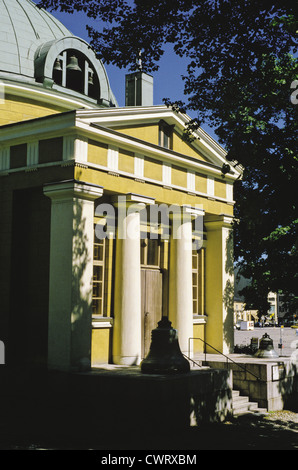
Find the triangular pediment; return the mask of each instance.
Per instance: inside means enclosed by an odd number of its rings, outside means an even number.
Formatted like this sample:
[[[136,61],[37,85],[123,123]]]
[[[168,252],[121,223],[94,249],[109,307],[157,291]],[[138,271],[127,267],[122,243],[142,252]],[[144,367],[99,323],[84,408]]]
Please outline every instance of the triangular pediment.
[[[165,123],[173,128],[173,144],[170,150],[173,154],[177,154],[189,159],[221,168],[225,164],[229,163],[226,158],[226,151],[206,132],[200,128],[193,133],[193,140],[189,143],[182,138],[187,124],[192,119],[185,114],[174,111],[166,106],[151,106],[143,107],[132,107],[114,108],[95,110],[82,110],[77,111],[77,118],[86,124],[91,125],[95,127],[111,129],[113,132],[121,134],[129,138],[144,142],[149,145],[155,146],[159,146],[158,137],[158,127],[161,121]],[[232,174],[237,177],[240,173],[232,167],[231,170]]]

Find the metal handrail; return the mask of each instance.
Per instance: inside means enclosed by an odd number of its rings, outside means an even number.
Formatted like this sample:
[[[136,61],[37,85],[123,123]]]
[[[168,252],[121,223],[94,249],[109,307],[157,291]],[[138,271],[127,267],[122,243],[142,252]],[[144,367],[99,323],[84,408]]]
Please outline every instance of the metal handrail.
[[[252,375],[259,381],[261,381],[261,378],[252,372],[248,370],[240,364],[235,361],[228,356],[221,352],[201,338],[197,338],[193,337],[188,339],[188,352],[190,356],[190,340],[194,340],[196,339],[201,341],[206,345],[213,349],[217,352],[223,356],[227,359],[227,365],[229,360],[230,361],[236,365],[240,368],[241,368],[246,372],[247,372]],[[207,362],[207,358],[206,347],[205,350],[205,362]]]
[[[191,358],[187,356],[183,353],[182,354],[187,360],[200,367],[202,367],[202,365],[198,363]]]

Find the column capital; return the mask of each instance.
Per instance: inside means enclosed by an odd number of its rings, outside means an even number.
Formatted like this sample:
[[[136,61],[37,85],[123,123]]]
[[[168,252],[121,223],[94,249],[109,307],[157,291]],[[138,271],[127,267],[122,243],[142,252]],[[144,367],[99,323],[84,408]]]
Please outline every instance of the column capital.
[[[195,206],[197,207],[193,207],[189,205],[182,205],[182,208],[185,213],[190,215],[193,218],[195,218],[199,216],[204,216],[205,214],[205,210],[202,208]]]
[[[124,204],[128,205],[135,204],[150,205],[154,205],[155,203],[155,198],[145,196],[133,193],[128,193],[124,194],[116,195],[112,196],[112,201],[115,206]]]
[[[215,229],[213,230],[219,229],[224,227],[227,228],[231,228],[233,220],[234,220],[234,216],[229,215],[225,214],[220,214],[218,215],[209,215],[205,217],[204,221],[204,225],[210,230]]]
[[[204,209],[199,207],[193,207],[189,205],[173,205],[168,208],[170,208],[169,217],[172,221],[181,225],[187,222],[191,222],[199,217],[204,217],[205,213]]]
[[[43,190],[44,194],[49,197],[53,200],[59,200],[74,197],[78,198],[92,201],[102,196],[104,191],[103,187],[84,182],[73,180],[67,180],[58,182],[45,184]]]

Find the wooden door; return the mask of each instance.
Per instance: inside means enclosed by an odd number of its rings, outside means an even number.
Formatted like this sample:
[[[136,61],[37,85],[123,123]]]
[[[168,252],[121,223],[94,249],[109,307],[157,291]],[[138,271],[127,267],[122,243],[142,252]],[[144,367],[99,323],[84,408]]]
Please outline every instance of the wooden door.
[[[149,351],[151,342],[151,333],[153,329],[155,329],[162,316],[162,273],[157,269],[147,269],[141,269],[142,293],[142,358],[146,357]]]

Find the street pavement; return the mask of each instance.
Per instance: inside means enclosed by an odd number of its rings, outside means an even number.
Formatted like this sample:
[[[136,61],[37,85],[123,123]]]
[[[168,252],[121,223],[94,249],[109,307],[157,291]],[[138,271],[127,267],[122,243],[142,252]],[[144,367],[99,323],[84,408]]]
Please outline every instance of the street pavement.
[[[234,330],[234,344],[238,346],[250,346],[251,338],[257,338],[260,340],[266,332],[272,340],[274,349],[280,357],[296,357],[298,360],[298,329],[287,327],[255,327],[254,330]],[[279,344],[283,345],[280,349]]]

